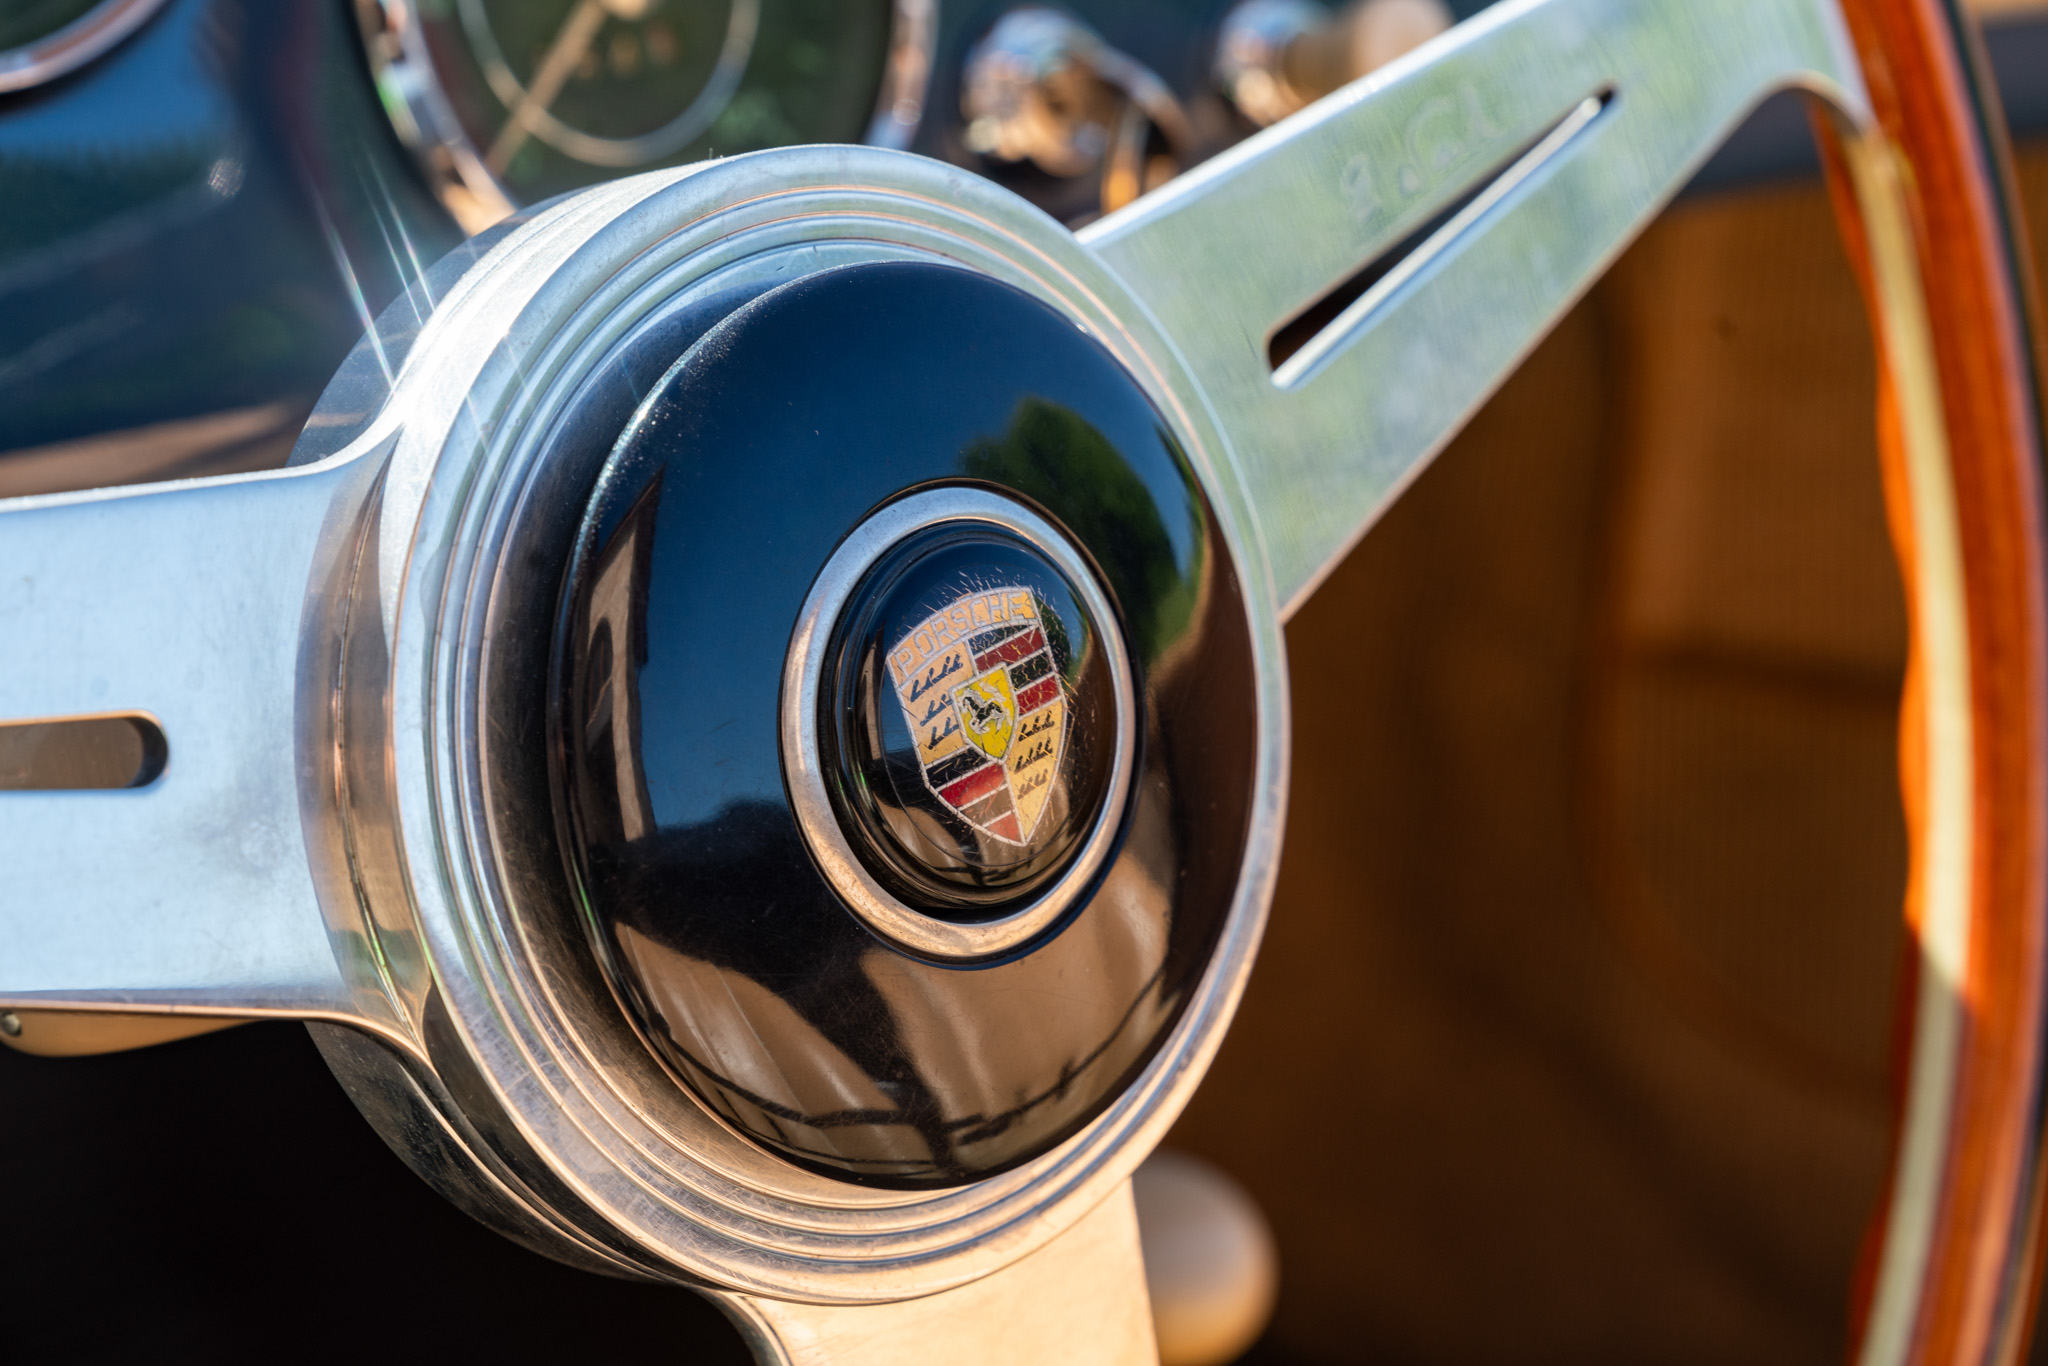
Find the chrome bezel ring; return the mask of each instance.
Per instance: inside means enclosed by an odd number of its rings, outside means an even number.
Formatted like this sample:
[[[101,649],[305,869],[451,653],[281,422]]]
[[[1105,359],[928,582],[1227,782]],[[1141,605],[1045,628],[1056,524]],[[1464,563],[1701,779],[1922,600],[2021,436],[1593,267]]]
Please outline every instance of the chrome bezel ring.
[[[1189,1099],[1243,991],[1270,895],[1284,810],[1286,693],[1278,608],[1229,455],[1198,387],[1123,283],[1055,222],[979,178],[923,158],[842,146],[770,152],[625,180],[561,202],[513,229],[444,294],[413,345],[384,411],[336,460],[389,446],[351,594],[349,655],[373,662],[332,710],[367,725],[332,749],[382,756],[358,766],[367,786],[342,793],[350,878],[326,878],[322,898],[337,938],[366,943],[391,1027],[376,1036],[395,1050],[469,1163],[486,1173],[496,1223],[513,1191],[526,1235],[623,1271],[814,1303],[871,1303],[923,1296],[980,1278],[1046,1244],[1120,1185]],[[862,1187],[790,1164],[740,1136],[674,1081],[613,997],[571,907],[555,904],[519,873],[522,844],[494,805],[489,684],[505,605],[529,592],[514,545],[522,511],[550,497],[539,475],[577,386],[664,309],[745,292],[859,260],[925,260],[971,269],[1030,293],[1098,340],[1132,376],[1170,426],[1211,500],[1224,543],[1241,572],[1253,657],[1257,734],[1248,839],[1228,915],[1199,985],[1140,1076],[1079,1133],[1040,1156],[990,1177],[936,1191]]]
[[[844,903],[873,930],[917,952],[945,959],[980,959],[1015,950],[1057,922],[1093,884],[1112,853],[1128,799],[1136,750],[1136,692],[1120,623],[1086,559],[1050,521],[1011,498],[973,487],[941,487],[907,495],[879,509],[845,538],[825,564],[803,605],[786,655],[780,709],[782,766],[790,801],[811,853]],[[1074,588],[1104,649],[1112,683],[1115,737],[1111,782],[1082,846],[1048,889],[1009,916],[963,924],[933,917],[903,902],[879,882],[852,848],[828,793],[819,722],[831,635],[869,569],[892,548],[917,531],[949,523],[978,523],[1010,532],[1047,557]]]

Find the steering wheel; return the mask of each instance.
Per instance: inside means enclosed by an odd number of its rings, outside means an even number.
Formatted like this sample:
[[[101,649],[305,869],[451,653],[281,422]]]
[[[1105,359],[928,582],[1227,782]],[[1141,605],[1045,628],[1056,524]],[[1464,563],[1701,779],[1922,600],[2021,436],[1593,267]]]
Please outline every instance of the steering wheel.
[[[1916,948],[1895,1156],[1859,1307],[1864,1362],[2015,1360],[2029,1325],[2038,1224],[2048,777],[2038,394],[2003,160],[1970,38],[1937,0],[1510,0],[1077,234],[965,172],[874,148],[798,147],[635,177],[544,204],[459,248],[386,313],[329,386],[286,471],[0,503],[0,713],[13,733],[102,754],[89,778],[25,764],[0,804],[0,1026],[32,1052],[128,1047],[247,1018],[305,1019],[355,1102],[417,1172],[495,1229],[573,1265],[702,1290],[774,1361],[1155,1360],[1128,1178],[1198,1085],[1246,982],[1271,890],[1286,797],[1288,717],[1281,623],[1752,107],[1788,87],[1812,96],[1842,226],[1880,344],[1882,465],[1913,629],[1900,749],[1913,856],[1906,912]]]

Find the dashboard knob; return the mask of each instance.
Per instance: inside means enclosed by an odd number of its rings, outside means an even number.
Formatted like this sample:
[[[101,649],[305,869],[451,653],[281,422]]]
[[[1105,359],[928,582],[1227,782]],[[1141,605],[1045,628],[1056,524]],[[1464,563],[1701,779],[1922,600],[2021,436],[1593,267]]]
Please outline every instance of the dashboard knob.
[[[1219,30],[1213,73],[1217,84],[1246,118],[1261,127],[1273,124],[1322,97],[1392,61],[1451,28],[1457,20],[1443,0],[1352,0],[1336,12],[1313,0],[1241,0],[1225,16]]]
[[[960,78],[964,145],[993,167],[1028,162],[1051,178],[1076,181],[1099,172],[1099,195],[1083,216],[1112,211],[1173,176],[1198,154],[1193,122],[1166,82],[1141,62],[1105,42],[1095,31],[1063,10],[1029,4],[1004,12],[969,52]]]

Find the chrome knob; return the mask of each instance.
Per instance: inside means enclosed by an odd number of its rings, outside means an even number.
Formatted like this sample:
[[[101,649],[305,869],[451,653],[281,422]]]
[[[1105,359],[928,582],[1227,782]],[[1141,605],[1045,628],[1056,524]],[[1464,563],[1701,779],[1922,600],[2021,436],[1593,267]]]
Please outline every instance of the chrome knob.
[[[1335,12],[1312,0],[1244,0],[1228,12],[1220,29],[1213,71],[1218,86],[1248,119],[1261,126],[1269,125],[1402,55],[1450,28],[1455,19],[1442,0],[1356,0]]]
[[[1106,43],[1092,28],[1058,9],[1027,5],[1005,13],[969,53],[962,81],[963,136],[968,149],[995,162],[1029,163],[1053,177],[1076,178],[1099,172],[1102,178],[1101,210],[1113,210],[1167,178],[1194,158],[1195,135],[1188,116],[1165,82],[1142,63]],[[1163,158],[1147,155],[1155,128],[1168,149]]]

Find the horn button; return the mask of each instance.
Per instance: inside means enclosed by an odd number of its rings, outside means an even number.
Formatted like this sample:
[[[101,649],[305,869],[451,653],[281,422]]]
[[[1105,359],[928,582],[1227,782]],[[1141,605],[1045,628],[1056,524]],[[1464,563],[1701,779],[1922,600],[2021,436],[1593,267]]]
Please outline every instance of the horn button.
[[[700,338],[652,389],[605,462],[578,533],[557,622],[548,726],[567,869],[607,978],[653,1049],[704,1104],[755,1141],[807,1167],[871,1184],[920,1188],[967,1182],[1042,1155],[1100,1114],[1156,1054],[1200,981],[1234,898],[1248,827],[1257,734],[1251,641],[1234,565],[1172,429],[1128,371],[1074,323],[1022,291],[956,267],[894,261],[819,272],[754,298]]]
[[[1124,639],[1090,564],[1049,522],[1009,498],[978,489],[946,488],[909,495],[868,520],[830,559],[801,615],[784,674],[783,760],[786,779],[808,841],[850,904],[875,929],[910,948],[942,957],[979,959],[1014,949],[1059,919],[1107,859],[1125,806],[1137,718]]]
[[[942,524],[904,542],[842,622],[819,721],[828,789],[843,805],[843,825],[864,835],[869,867],[893,872],[903,900],[947,920],[1026,894],[1055,874],[1100,810],[1115,758],[1107,734],[1118,723],[1099,625],[1080,605],[1074,588],[1030,546],[965,522]]]

